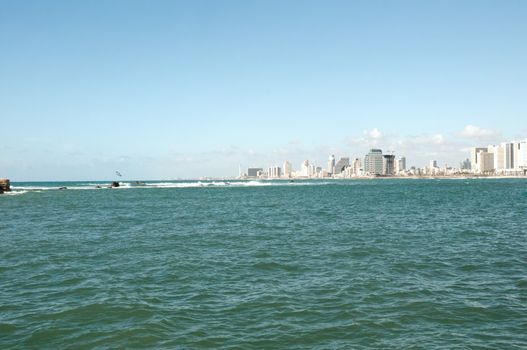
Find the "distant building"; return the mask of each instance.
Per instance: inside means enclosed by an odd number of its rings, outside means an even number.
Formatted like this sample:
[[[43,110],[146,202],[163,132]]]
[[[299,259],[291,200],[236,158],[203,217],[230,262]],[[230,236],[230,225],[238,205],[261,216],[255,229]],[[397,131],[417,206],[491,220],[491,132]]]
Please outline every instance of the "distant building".
[[[515,145],[514,141],[509,143],[505,143],[504,146],[504,169],[510,172],[514,170],[515,166]]]
[[[308,160],[306,160],[302,162],[300,173],[300,176],[307,177],[311,176],[310,175],[310,165]]]
[[[350,162],[350,159],[347,157],[342,157],[334,166],[334,174],[338,174],[342,173],[347,166],[349,166]]]
[[[248,168],[247,176],[250,177],[258,177],[262,172],[263,174],[263,168]]]
[[[406,170],[406,158],[404,157],[399,157],[395,162],[395,173],[398,174]]]
[[[486,151],[479,151],[477,157],[478,161],[477,165],[476,172],[481,174],[488,173],[494,171],[494,156],[493,154]]]
[[[291,177],[292,171],[292,167],[290,162],[286,160],[283,165],[283,176],[289,178]]]
[[[512,175],[525,173],[527,168],[527,140],[525,141],[519,141],[503,142],[498,145],[489,145],[486,152],[493,155],[493,167],[492,171],[498,174],[508,174]],[[484,166],[474,165],[471,167],[475,172],[479,172],[484,168],[488,168],[488,162]],[[477,149],[480,150],[476,155],[476,160],[480,161],[479,156],[480,152],[486,148],[471,148],[471,156],[473,156],[473,151]]]
[[[352,171],[354,176],[361,176],[362,174],[362,163],[360,158],[355,158],[352,165],[353,170]]]
[[[460,164],[460,169],[463,170],[471,170],[471,164],[470,159],[466,158],[468,159],[466,159],[462,162]]]
[[[383,155],[382,170],[382,174],[385,175],[394,175],[395,171],[394,172],[395,155],[385,154],[387,155]]]
[[[518,160],[517,164],[518,168],[523,175],[527,175],[527,140],[524,141],[520,142],[519,141],[518,152],[518,156],[517,160]]]
[[[363,168],[364,174],[374,175],[378,175],[382,174],[383,170],[383,157],[381,149],[371,149],[369,153],[365,156],[364,161],[364,166]]]
[[[477,170],[479,158],[478,160],[478,152],[482,151],[487,152],[488,152],[488,149],[486,148],[482,148],[474,147],[472,148],[471,149],[471,154],[470,152],[471,157],[470,162],[471,160],[471,168],[473,172],[476,172]]]
[[[329,157],[328,164],[327,172],[331,174],[335,173],[335,157],[336,156],[332,155]]]
[[[494,170],[496,173],[500,173],[504,171],[505,166],[504,159],[504,152],[505,148],[503,143],[502,145],[489,145],[487,148],[488,152],[493,154],[493,158]]]
[[[269,178],[280,178],[281,176],[281,168],[278,166],[271,166],[273,167],[268,168],[268,173],[267,173]]]
[[[429,167],[431,169],[438,168],[437,163],[437,161],[435,160],[430,160]]]

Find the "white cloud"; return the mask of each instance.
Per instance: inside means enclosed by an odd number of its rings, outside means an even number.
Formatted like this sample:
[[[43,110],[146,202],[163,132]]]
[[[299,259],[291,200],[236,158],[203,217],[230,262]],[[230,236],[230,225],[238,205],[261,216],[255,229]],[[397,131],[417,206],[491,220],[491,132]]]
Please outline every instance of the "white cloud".
[[[437,145],[440,145],[445,143],[445,139],[443,135],[441,134],[436,134],[431,137],[432,144],[433,143]]]
[[[501,138],[501,131],[494,129],[486,129],[473,125],[466,125],[463,130],[459,134],[459,136],[470,139],[483,140],[490,140],[498,138]]]
[[[363,136],[355,138],[350,138],[347,142],[351,145],[358,145],[362,146],[369,147],[379,146],[386,138],[384,134],[377,128],[373,128],[372,130],[367,130],[363,131]]]
[[[375,128],[368,132],[367,131],[367,136],[368,134],[370,138],[375,139],[381,139],[383,135],[379,130],[378,128]]]

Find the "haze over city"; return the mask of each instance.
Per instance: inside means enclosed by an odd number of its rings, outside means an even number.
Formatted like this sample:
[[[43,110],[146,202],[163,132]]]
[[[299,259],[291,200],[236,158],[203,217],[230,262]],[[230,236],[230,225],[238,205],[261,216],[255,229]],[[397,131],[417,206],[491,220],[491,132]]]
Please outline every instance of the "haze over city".
[[[470,148],[527,137],[526,77],[526,1],[456,1],[428,2],[332,1],[326,2],[238,1],[160,1],[153,4],[144,1],[100,2],[29,2],[3,1],[0,7],[0,111],[2,130],[0,145],[0,176],[18,180],[44,180],[111,179],[117,169],[127,178],[153,179],[237,176],[239,167],[264,167],[288,160],[297,168],[305,158],[323,166],[331,153],[339,157],[362,157],[372,147],[390,150],[406,157],[408,166],[424,166],[432,159],[455,166],[469,156]]]

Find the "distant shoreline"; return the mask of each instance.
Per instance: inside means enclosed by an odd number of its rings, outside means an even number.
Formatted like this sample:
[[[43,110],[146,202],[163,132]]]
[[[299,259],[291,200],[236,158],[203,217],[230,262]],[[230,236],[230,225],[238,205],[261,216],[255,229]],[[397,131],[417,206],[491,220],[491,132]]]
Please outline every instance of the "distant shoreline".
[[[243,178],[239,178],[229,179],[229,180],[241,180],[264,181],[296,181],[315,180],[319,181],[336,180],[371,180],[382,179],[380,180],[389,179],[414,179],[418,180],[449,179],[521,179],[527,179],[527,176],[517,175],[507,175],[499,176],[495,175],[489,176],[465,176],[467,175],[459,176],[451,175],[449,176],[363,176],[347,178]],[[200,181],[226,181],[227,179],[220,179],[209,178],[205,179],[201,179]]]
[[[159,179],[155,180],[151,179],[147,180],[95,180],[11,180],[11,184],[15,183],[44,183],[42,182],[59,183],[92,182],[95,183],[110,183],[113,181],[117,181],[121,183],[135,182],[139,181],[144,182],[169,182],[192,181],[276,181],[288,181],[292,182],[299,181],[321,181],[366,180],[387,180],[400,179],[417,180],[452,179],[450,180],[463,179],[467,180],[474,179],[527,179],[527,176],[517,175],[491,175],[487,176],[475,175],[451,175],[449,176],[363,176],[347,178],[261,178],[249,178],[227,177],[217,178],[213,177],[168,179]]]

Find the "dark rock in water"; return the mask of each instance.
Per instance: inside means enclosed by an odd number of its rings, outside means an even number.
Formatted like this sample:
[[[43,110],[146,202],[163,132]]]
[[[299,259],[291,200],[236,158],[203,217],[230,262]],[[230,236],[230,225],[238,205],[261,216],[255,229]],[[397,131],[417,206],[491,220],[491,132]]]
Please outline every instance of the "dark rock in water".
[[[112,188],[120,187],[120,186],[119,182],[115,181],[113,181],[111,185]]]
[[[95,188],[100,189],[101,187],[102,186],[96,185]]]
[[[65,190],[68,188],[66,187],[60,187],[57,189],[61,190]]]
[[[2,188],[0,188],[0,194],[3,194],[4,192]]]
[[[1,193],[10,191],[10,180],[8,179],[0,179],[0,190],[2,191]]]

